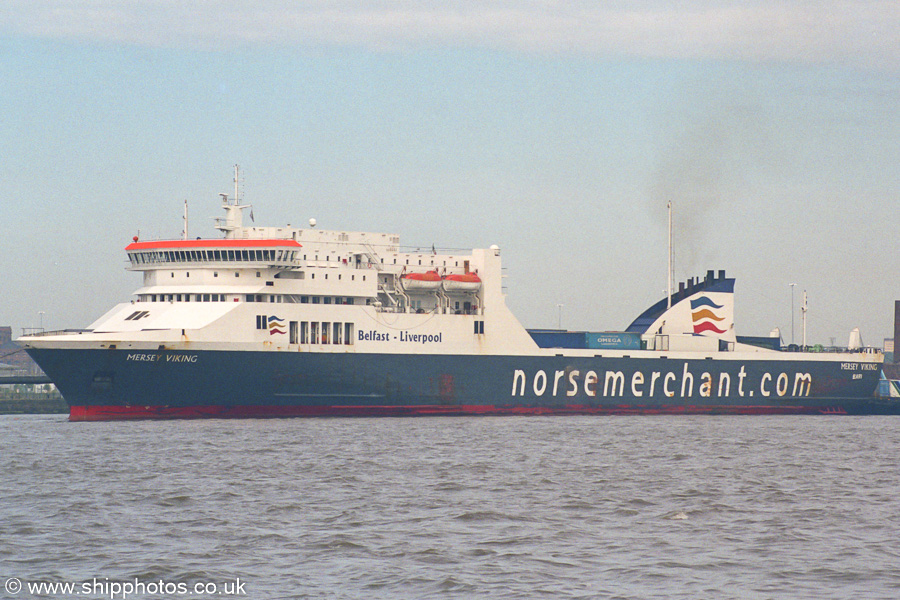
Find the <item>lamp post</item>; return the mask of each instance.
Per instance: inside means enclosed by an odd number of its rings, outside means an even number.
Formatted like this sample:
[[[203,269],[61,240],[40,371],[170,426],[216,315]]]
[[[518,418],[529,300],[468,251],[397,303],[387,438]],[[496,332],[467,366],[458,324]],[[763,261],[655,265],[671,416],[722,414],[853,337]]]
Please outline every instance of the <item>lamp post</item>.
[[[561,325],[561,310],[564,305],[560,303],[556,305],[558,309],[558,329],[562,330]]]
[[[797,283],[790,283],[791,293],[791,344],[794,345],[794,287]]]
[[[39,328],[42,333],[44,331],[43,324],[43,317],[45,313],[45,311],[38,311],[39,317]]]

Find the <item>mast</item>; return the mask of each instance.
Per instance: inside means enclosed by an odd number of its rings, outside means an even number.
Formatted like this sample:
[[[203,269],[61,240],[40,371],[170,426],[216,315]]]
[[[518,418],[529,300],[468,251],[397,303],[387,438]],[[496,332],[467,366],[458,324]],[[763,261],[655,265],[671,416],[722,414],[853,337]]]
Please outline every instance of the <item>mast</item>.
[[[672,203],[670,199],[667,203],[668,219],[668,259],[667,282],[667,308],[671,309],[672,303],[673,275],[673,258],[672,235]]]
[[[239,165],[235,163],[234,168],[235,175],[234,176],[234,197],[235,205],[240,205],[239,196]]]
[[[807,322],[807,312],[808,308],[807,301],[807,293],[804,289],[803,296],[803,302],[801,308],[803,333],[802,334],[802,347],[805,349],[807,345],[807,330],[806,326]]]
[[[184,223],[183,232],[183,239],[187,241],[189,237],[188,228],[188,204],[186,198],[184,201],[184,210],[183,219]]]
[[[228,194],[224,193],[219,194],[222,200],[222,207],[226,213],[225,217],[221,218],[216,218],[216,228],[225,233],[225,239],[234,239],[236,231],[242,229],[242,210],[248,208],[252,209],[252,205],[241,205],[239,198],[239,165],[234,164],[234,193],[233,202],[229,201]]]

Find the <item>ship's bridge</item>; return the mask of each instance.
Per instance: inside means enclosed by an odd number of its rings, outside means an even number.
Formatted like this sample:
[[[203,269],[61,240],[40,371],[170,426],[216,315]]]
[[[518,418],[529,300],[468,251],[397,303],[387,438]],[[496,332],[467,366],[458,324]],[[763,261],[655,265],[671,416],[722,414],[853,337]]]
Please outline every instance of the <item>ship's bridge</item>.
[[[129,270],[147,270],[183,264],[217,264],[226,263],[240,266],[249,264],[288,267],[296,260],[301,244],[293,240],[243,240],[229,239],[209,240],[200,239],[196,240],[179,240],[135,242],[127,246],[126,250],[131,264]]]

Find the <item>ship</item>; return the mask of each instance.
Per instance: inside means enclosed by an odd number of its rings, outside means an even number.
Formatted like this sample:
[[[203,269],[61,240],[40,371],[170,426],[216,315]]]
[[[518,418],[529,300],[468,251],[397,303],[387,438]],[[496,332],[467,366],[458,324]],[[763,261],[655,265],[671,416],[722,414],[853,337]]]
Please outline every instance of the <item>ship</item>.
[[[313,219],[303,228],[245,226],[244,215],[251,206],[238,197],[236,170],[234,195],[221,194],[222,217],[216,218],[217,239],[181,238],[168,240],[134,240],[125,247],[128,270],[142,274],[142,286],[86,328],[36,333],[18,339],[70,405],[70,421],[207,418],[646,414],[868,414],[900,412],[900,401],[876,394],[884,355],[871,348],[813,353],[804,348],[781,346],[779,338],[741,337],[734,330],[734,279],[714,270],[673,287],[622,331],[527,330],[507,307],[499,246],[470,250],[404,249],[397,234],[320,229]]]

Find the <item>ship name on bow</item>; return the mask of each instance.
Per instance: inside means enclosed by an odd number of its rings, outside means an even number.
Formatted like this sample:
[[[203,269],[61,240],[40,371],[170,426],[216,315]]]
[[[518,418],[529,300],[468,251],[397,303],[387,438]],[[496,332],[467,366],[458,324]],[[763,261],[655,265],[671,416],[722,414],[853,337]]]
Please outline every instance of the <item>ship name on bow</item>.
[[[171,354],[132,353],[128,353],[126,357],[126,361],[141,362],[155,362],[178,363],[196,363],[198,360],[198,355],[194,354],[189,355]]]

